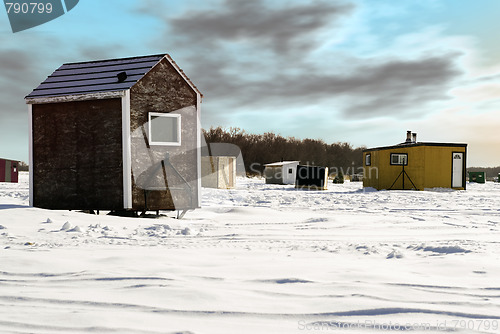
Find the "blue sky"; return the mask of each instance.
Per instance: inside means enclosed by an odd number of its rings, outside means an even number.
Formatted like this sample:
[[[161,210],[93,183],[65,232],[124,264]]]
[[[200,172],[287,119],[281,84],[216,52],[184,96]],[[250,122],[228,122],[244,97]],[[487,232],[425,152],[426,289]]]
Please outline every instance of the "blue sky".
[[[0,157],[28,161],[28,118],[24,97],[62,63],[162,53],[168,52],[203,93],[202,124],[205,129],[211,126],[238,127],[253,133],[275,132],[285,136],[322,139],[327,143],[348,142],[355,146],[384,146],[403,142],[407,129],[418,133],[419,141],[460,142],[469,143],[468,166],[498,166],[500,141],[500,44],[498,40],[500,0],[403,0],[341,0],[292,1],[194,0],[171,1],[133,0],[82,0],[73,10],[53,21],[22,32],[12,33],[5,11],[0,10]]]

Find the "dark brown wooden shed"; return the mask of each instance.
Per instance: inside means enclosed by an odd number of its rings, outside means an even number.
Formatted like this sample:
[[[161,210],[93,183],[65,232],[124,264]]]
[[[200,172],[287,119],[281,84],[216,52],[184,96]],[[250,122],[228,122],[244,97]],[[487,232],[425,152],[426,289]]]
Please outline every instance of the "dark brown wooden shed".
[[[64,64],[60,67],[25,98],[29,106],[30,134],[30,202],[32,206],[51,209],[110,210],[130,210],[137,211],[160,210],[186,210],[200,207],[201,171],[201,148],[200,107],[202,94],[168,54]]]

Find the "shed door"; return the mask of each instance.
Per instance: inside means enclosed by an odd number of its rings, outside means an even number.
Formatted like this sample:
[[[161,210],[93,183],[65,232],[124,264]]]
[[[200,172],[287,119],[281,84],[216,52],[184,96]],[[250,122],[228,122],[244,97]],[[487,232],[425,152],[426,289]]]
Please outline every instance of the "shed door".
[[[11,161],[6,160],[8,161],[5,162],[5,182],[12,182],[11,162]]]
[[[18,169],[17,162],[12,162],[11,171],[11,182],[16,183],[18,182]]]
[[[460,152],[453,152],[452,155],[453,160],[452,165],[452,188],[458,188],[463,187],[463,172],[464,174],[463,165],[463,156],[464,154]]]
[[[233,188],[231,187],[235,187],[235,179],[234,181],[235,175],[234,171],[235,163],[235,159],[231,158],[229,158],[229,168],[228,172],[229,176],[229,182],[228,187]]]
[[[225,163],[227,162],[225,158],[219,158],[219,170],[220,174],[219,177],[218,188],[224,188],[224,189],[228,188],[229,184],[229,180],[228,165]]]

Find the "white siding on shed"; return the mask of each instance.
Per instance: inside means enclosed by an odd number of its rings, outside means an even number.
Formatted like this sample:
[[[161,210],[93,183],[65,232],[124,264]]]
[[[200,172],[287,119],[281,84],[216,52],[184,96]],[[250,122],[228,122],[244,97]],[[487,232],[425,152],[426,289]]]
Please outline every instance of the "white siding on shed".
[[[282,162],[271,163],[265,165],[264,175],[266,179],[266,183],[271,184],[295,184],[297,166],[299,165],[299,161],[284,161]]]

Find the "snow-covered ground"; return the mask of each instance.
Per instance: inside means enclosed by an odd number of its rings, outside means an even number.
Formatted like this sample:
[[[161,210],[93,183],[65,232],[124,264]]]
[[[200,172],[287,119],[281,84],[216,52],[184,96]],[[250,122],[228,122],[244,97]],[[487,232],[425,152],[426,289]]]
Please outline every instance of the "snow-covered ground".
[[[18,184],[0,183],[0,333],[325,333],[338,331],[352,333],[407,331],[413,333],[450,332],[473,333],[500,333],[500,183],[468,184],[466,191],[363,191],[361,183],[330,184],[327,191],[296,191],[293,186],[265,185],[262,179],[239,179],[235,190],[203,189],[203,208],[186,214],[183,220],[174,219],[175,213],[165,212],[162,218],[128,218],[32,208],[28,206],[28,176],[23,173]]]

